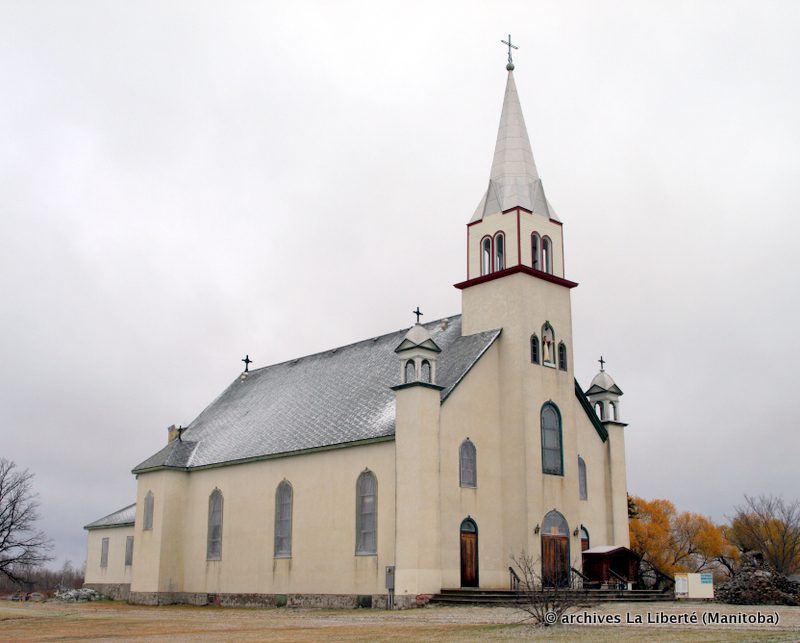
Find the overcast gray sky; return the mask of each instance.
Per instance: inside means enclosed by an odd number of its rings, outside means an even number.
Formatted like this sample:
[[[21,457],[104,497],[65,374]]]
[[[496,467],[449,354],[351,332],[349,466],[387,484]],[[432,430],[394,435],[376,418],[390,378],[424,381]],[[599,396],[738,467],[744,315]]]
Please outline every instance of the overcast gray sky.
[[[564,223],[567,277],[581,283],[573,292],[575,366],[586,387],[601,355],[624,392],[629,491],[723,519],[746,492],[797,496],[800,443],[795,389],[799,349],[800,123],[800,2],[404,2],[0,2],[0,311],[2,455],[35,472],[45,530],[55,538],[59,560],[85,561],[85,524],[135,500],[132,467],[165,444],[168,424],[189,422],[239,373],[245,352],[260,366],[406,327],[417,304],[430,320],[460,312],[460,294],[451,285],[464,279],[466,225],[488,181],[506,74],[502,39],[510,32],[518,45],[515,75],[537,164],[550,199]]]

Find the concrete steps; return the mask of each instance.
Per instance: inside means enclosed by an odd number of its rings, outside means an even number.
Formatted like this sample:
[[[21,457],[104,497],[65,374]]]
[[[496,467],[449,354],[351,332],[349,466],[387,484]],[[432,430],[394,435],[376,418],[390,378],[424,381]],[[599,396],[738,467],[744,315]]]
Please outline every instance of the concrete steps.
[[[451,589],[442,589],[440,593],[432,597],[431,603],[454,605],[510,605],[523,603],[527,600],[525,594],[510,590],[470,588],[455,588]],[[675,600],[673,592],[658,590],[629,590],[601,589],[581,590],[573,590],[575,595],[589,603],[626,602],[652,602],[671,601]]]

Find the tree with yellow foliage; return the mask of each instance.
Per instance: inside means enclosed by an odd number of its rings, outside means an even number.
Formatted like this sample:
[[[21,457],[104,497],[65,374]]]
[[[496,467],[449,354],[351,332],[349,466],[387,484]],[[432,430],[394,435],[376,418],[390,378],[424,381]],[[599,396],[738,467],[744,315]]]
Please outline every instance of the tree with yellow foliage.
[[[725,538],[722,529],[705,516],[690,512],[678,513],[673,503],[664,499],[647,500],[633,496],[637,514],[629,522],[631,549],[640,556],[638,580],[641,585],[650,586],[658,585],[667,577],[672,577],[678,572],[718,571],[723,557],[736,557],[736,551]]]
[[[728,540],[742,552],[757,552],[763,557],[764,561],[784,575],[789,576],[800,571],[800,504],[797,500],[790,502],[775,496],[765,496],[755,497],[745,496],[745,503],[737,507],[727,534]]]

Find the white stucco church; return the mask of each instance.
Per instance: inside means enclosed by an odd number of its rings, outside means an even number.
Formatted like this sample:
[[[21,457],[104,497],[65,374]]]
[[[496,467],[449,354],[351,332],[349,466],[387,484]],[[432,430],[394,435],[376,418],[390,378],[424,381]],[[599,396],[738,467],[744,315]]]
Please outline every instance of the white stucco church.
[[[385,604],[385,568],[394,567],[396,603],[410,606],[418,596],[458,587],[509,588],[511,557],[527,551],[535,556],[545,583],[560,583],[574,570],[585,570],[583,550],[602,551],[629,545],[624,434],[618,386],[603,369],[585,391],[574,378],[571,291],[577,284],[567,278],[562,223],[547,200],[534,160],[515,83],[511,62],[488,185],[475,187],[480,204],[467,222],[467,273],[456,287],[463,293],[461,314],[241,374],[184,429],[170,428],[168,445],[134,468],[138,488],[135,503],[88,525],[87,585],[137,603],[310,604],[316,605]]]

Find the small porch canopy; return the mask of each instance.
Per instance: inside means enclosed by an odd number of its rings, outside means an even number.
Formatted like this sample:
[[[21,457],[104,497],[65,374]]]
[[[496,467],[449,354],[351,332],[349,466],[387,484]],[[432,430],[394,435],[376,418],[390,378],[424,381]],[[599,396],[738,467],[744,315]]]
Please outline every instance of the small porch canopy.
[[[637,563],[639,558],[637,554],[625,547],[617,546],[598,546],[582,551],[583,573],[591,582],[606,583],[620,583],[623,579],[627,582],[635,581]]]

